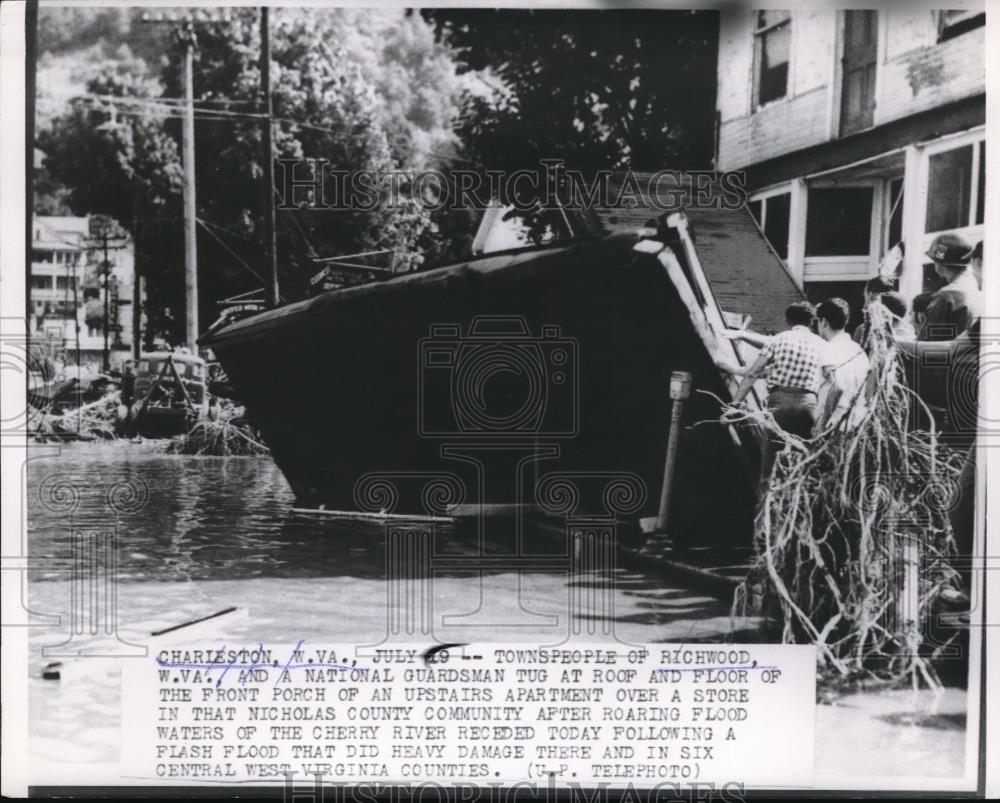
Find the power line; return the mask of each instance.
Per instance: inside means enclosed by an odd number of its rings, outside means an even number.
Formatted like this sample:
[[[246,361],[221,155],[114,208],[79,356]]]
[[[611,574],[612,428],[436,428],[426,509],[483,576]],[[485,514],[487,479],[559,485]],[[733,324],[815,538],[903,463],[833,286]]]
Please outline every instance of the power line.
[[[209,221],[198,219],[203,224],[245,241],[246,242],[259,247],[260,245],[259,241],[254,240],[233,230],[211,222]]]
[[[235,259],[253,275],[259,280],[266,283],[264,278],[258,273],[247,263],[227,244],[216,234],[212,230],[207,222],[200,218],[195,219],[209,235],[215,240]]]
[[[162,117],[174,118],[183,117],[180,104],[184,101],[173,98],[159,98],[155,99],[110,95],[95,93],[85,93],[75,97],[73,101],[100,101],[111,105],[136,106],[159,111]],[[268,115],[252,112],[245,112],[222,109],[200,109],[196,107],[194,111],[196,118],[205,121],[245,120],[250,121],[259,121],[265,119]],[[350,135],[342,131],[325,126],[288,117],[272,116],[274,121],[334,136],[340,141],[350,140]],[[448,162],[458,162],[483,167],[480,162],[451,154],[446,154],[432,150],[427,152],[437,159]],[[250,101],[219,99],[212,102],[221,103],[229,102],[250,103]],[[136,115],[141,113],[122,108],[122,114]]]

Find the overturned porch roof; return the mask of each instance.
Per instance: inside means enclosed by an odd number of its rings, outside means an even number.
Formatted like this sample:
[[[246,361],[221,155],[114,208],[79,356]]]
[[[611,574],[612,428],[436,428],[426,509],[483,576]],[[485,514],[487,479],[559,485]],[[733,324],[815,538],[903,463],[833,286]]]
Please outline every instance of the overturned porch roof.
[[[790,304],[804,298],[785,265],[772,248],[744,203],[737,208],[724,208],[723,202],[731,205],[738,196],[734,190],[724,191],[716,179],[705,184],[696,204],[693,190],[694,174],[634,172],[614,174],[609,182],[608,199],[621,198],[620,204],[598,206],[593,209],[603,227],[610,232],[635,230],[671,211],[684,211],[702,269],[723,312],[736,316],[750,315],[752,328],[763,333],[774,333],[785,328],[784,310]]]

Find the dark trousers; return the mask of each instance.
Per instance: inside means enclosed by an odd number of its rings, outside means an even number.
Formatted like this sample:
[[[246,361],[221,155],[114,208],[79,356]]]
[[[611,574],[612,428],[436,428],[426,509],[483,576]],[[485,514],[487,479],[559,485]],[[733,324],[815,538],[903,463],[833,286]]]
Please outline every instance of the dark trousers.
[[[816,415],[817,395],[811,390],[776,386],[769,388],[767,406],[775,421],[781,429],[788,433],[804,439],[811,437]],[[765,492],[777,453],[782,448],[783,442],[780,437],[771,433],[766,433],[765,441],[762,445],[761,476],[761,492]]]

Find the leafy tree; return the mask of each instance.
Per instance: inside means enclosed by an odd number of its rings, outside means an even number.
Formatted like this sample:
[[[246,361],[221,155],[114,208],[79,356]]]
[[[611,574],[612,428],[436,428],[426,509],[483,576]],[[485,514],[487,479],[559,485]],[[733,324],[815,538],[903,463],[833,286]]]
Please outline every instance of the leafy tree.
[[[272,88],[275,144],[278,157],[324,159],[333,170],[386,171],[427,167],[453,146],[453,121],[458,112],[459,80],[450,54],[420,15],[364,10],[281,9],[272,11]],[[259,110],[259,28],[256,8],[203,11],[196,25],[194,92],[198,110],[195,133],[199,230],[198,239],[201,321],[213,320],[217,299],[259,286],[265,268],[260,245],[264,193],[260,120],[251,117]],[[108,104],[80,103],[54,120],[40,138],[52,178],[69,186],[68,203],[78,213],[107,212],[127,225],[139,207],[139,217],[163,220],[170,234],[156,254],[145,248],[139,257],[164,326],[172,324],[168,309],[183,309],[179,112],[136,116],[134,106],[114,112]],[[386,248],[394,251],[398,270],[420,267],[434,228],[431,214],[403,194],[369,209],[306,210],[278,213],[278,248],[283,296],[297,298],[318,266],[310,258]],[[181,98],[182,47],[165,32],[160,42],[165,62],[158,83],[126,52],[86,88],[90,94]]]
[[[272,90],[275,148],[280,159],[323,159],[331,170],[381,172],[422,167],[431,159],[434,147],[447,145],[459,103],[455,72],[446,50],[436,42],[428,25],[418,16],[354,10],[282,9],[272,13]],[[215,120],[208,111],[196,124],[199,215],[212,224],[212,234],[201,233],[198,252],[206,254],[214,270],[201,276],[211,298],[260,285],[248,268],[263,274],[260,246],[263,207],[261,122],[232,116],[232,112],[257,112],[259,99],[259,30],[257,9],[232,9],[198,25],[194,90],[203,107],[222,110]],[[304,209],[277,213],[280,280],[284,294],[291,299],[305,291],[308,277],[320,269],[312,258],[386,249],[394,251],[397,271],[415,269],[423,263],[421,245],[432,225],[429,213],[404,194],[391,198],[384,193],[375,208]],[[181,95],[180,49],[175,47],[162,77],[166,96]],[[413,98],[413,87],[436,75],[437,104],[428,106]],[[332,178],[327,178],[327,199],[336,196]],[[233,251],[247,264],[240,267]]]
[[[714,142],[715,70],[718,21],[717,12],[650,10],[535,10],[437,9],[423,13],[435,23],[439,36],[455,50],[462,70],[475,72],[488,91],[468,95],[458,133],[472,154],[491,168],[509,170],[536,166],[541,159],[563,159],[569,167],[587,171],[612,168],[655,169],[710,167]]]
[[[179,149],[175,140],[164,130],[163,121],[154,114],[128,114],[132,106],[117,106],[113,100],[80,100],[39,134],[38,145],[45,154],[44,169],[50,189],[60,184],[67,189],[56,196],[71,212],[81,215],[108,214],[131,232],[136,244],[136,258],[146,282],[147,295],[156,302],[147,311],[152,331],[173,324],[162,319],[163,308],[183,304],[183,282],[177,283],[178,266],[183,264],[182,243],[179,237],[181,173]],[[86,85],[91,96],[151,99],[156,86],[142,60],[126,59],[107,63],[98,76]]]

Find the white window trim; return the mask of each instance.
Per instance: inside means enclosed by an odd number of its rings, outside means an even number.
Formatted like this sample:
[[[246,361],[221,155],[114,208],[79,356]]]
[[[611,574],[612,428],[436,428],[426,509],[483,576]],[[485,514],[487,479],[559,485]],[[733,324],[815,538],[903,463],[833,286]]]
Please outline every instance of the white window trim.
[[[976,206],[978,198],[979,143],[985,140],[985,127],[979,128],[942,138],[924,146],[923,155],[924,185],[929,191],[930,160],[934,155],[967,147],[972,147],[972,159],[969,215],[967,225],[959,227],[931,232],[923,231],[922,235],[926,248],[936,236],[948,232],[959,234],[967,239],[971,236],[977,236],[981,238],[984,225],[975,223]],[[926,229],[926,190],[925,192],[924,228]]]
[[[749,90],[750,94],[749,108],[752,114],[786,103],[795,97],[794,87],[795,75],[795,55],[796,36],[795,11],[789,9],[789,16],[787,20],[758,29],[756,27],[756,10],[752,10],[751,15],[751,78]],[[789,25],[789,48],[788,71],[786,81],[786,91],[784,96],[766,102],[762,104],[758,102],[759,97],[760,69],[761,65],[758,44],[760,36],[782,25]]]
[[[790,182],[775,186],[755,193],[748,197],[748,205],[757,202],[762,202],[762,213],[758,226],[763,234],[766,229],[767,207],[766,199],[782,195],[789,195],[789,227],[788,240],[785,245],[786,256],[791,254],[792,234],[791,206],[792,198],[792,184]],[[787,256],[782,262],[788,263]],[[775,246],[769,242],[772,248]]]
[[[866,263],[866,268],[858,267],[857,271],[845,273],[844,281],[853,280],[849,277],[855,274],[865,279],[870,278],[877,270],[881,257],[881,242],[883,237],[884,215],[884,179],[874,179],[839,181],[828,179],[819,179],[809,183],[808,190],[818,189],[872,187],[872,216],[870,228],[869,249],[868,254],[829,256],[811,256],[804,254],[804,273],[806,280],[810,280],[810,268],[817,266],[845,264],[859,265]],[[803,240],[803,253],[805,249],[805,240]]]

